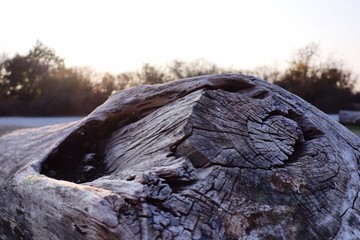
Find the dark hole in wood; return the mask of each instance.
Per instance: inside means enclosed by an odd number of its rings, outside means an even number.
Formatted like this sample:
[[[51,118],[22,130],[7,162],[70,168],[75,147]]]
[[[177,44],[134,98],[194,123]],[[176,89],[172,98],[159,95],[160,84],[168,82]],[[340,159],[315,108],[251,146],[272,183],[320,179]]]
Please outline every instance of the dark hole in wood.
[[[300,127],[304,137],[304,140],[307,141],[322,137],[325,134],[321,130],[317,128],[315,124],[308,119],[305,115],[301,115],[298,113],[290,109],[288,112],[283,112],[279,110],[275,110],[269,113],[268,115],[264,120],[264,121],[272,116],[280,115],[288,118],[293,120],[298,123],[299,127]]]
[[[236,82],[237,83],[230,82],[231,80],[228,80],[229,82],[227,85],[220,87],[222,88],[216,87],[208,87],[209,90],[212,90],[221,89],[228,92],[238,92],[244,90],[251,89],[249,88],[254,88],[254,85],[249,83],[243,82],[242,83]]]
[[[73,142],[65,145],[58,148],[55,153],[51,154],[42,165],[42,168],[40,173],[52,178],[60,180],[64,180],[77,183],[89,182],[100,177],[104,174],[103,153],[103,148],[101,143],[95,143],[87,142],[88,147],[84,147],[80,146],[79,142],[74,140]]]
[[[303,133],[304,139],[306,141],[307,141],[322,137],[324,134],[318,127],[306,117],[304,116],[306,115],[301,115],[292,110],[289,110],[287,117],[291,118],[292,119],[298,123]]]
[[[104,156],[104,136],[109,134],[105,131],[88,131],[84,128],[80,128],[71,135],[52,152],[43,163],[40,170],[40,173],[55,179],[68,181],[76,183],[82,183],[92,181],[104,175],[105,169],[103,160]],[[92,126],[87,126],[88,128]]]
[[[186,189],[188,185],[189,186],[190,186],[198,182],[197,180],[181,180],[173,178],[173,179],[168,178],[164,180],[171,188],[174,193],[178,192],[183,189]]]
[[[132,181],[137,177],[135,175],[133,175],[129,176],[126,180],[128,181]]]
[[[253,95],[252,98],[259,99],[264,99],[269,96],[269,92],[265,90],[258,92]]]

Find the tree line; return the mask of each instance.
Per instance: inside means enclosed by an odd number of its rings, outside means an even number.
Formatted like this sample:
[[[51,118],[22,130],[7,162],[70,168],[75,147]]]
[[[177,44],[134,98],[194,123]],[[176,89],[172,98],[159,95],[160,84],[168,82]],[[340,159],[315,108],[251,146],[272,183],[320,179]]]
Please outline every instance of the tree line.
[[[57,55],[55,51],[42,43],[38,41],[26,54],[17,54],[12,57],[3,56],[0,60],[0,116],[7,116],[11,115],[34,116],[86,115],[103,102],[113,93],[120,90],[142,84],[155,84],[168,82],[177,79],[209,74],[228,73],[243,73],[255,75],[274,83],[298,95],[322,110],[329,113],[337,113],[339,109],[360,109],[360,93],[355,91],[355,86],[357,79],[351,71],[344,69],[343,65],[333,60],[321,61],[319,54],[319,47],[314,44],[310,44],[300,49],[295,53],[286,69],[280,71],[270,67],[263,67],[250,71],[224,68],[203,60],[198,60],[191,62],[175,60],[164,66],[158,66],[145,63],[140,70],[112,74],[108,73],[100,74],[85,68],[70,68],[65,66],[64,59]]]

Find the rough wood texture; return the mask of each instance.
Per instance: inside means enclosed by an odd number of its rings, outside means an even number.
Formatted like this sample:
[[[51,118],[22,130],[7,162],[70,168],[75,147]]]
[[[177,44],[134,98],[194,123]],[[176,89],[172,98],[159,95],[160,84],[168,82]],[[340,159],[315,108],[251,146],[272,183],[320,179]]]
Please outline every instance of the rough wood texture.
[[[22,130],[0,137],[0,144],[0,227],[0,239],[356,239],[360,238],[360,227],[359,174],[358,165],[360,141],[356,136],[321,112],[304,101],[280,88],[253,77],[242,75],[216,75],[182,80],[162,85],[137,87],[116,94],[87,117],[77,122],[56,126]]]

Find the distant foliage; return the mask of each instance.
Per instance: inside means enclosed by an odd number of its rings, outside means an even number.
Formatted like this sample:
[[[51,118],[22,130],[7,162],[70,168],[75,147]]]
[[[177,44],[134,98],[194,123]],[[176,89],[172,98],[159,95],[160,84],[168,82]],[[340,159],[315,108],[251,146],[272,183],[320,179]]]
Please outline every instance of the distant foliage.
[[[55,51],[47,47],[39,41],[26,55],[17,55],[12,58],[4,59],[0,64],[1,73],[0,80],[0,115],[77,115],[86,114],[92,110],[106,99],[109,94],[94,91],[93,84],[90,79],[85,78],[80,74],[73,70],[65,67],[63,59],[56,55]]]
[[[289,66],[285,71],[278,79],[274,80],[274,83],[301,97],[315,106],[328,113],[337,113],[340,109],[353,108],[354,96],[353,92],[356,79],[350,71],[344,70],[341,64],[333,60],[329,60],[328,62],[321,62],[319,56],[319,45],[311,44],[298,50],[295,54]]]
[[[140,70],[113,74],[108,73],[100,74],[86,68],[67,68],[63,59],[56,54],[54,50],[38,41],[32,49],[25,55],[16,54],[13,58],[1,54],[0,61],[0,115],[26,115],[41,116],[64,115],[86,115],[103,102],[113,93],[120,90],[142,84],[159,84],[178,79],[210,74],[242,72],[254,75],[274,83],[298,95],[327,113],[334,113],[341,109],[360,109],[360,93],[354,93],[354,86],[357,80],[350,71],[344,69],[341,64],[333,60],[325,62],[320,61],[319,47],[313,43],[298,50],[294,55],[288,67],[283,71],[267,66],[259,67],[252,71],[245,71],[222,68],[210,62],[201,59],[191,62],[185,62],[177,59],[164,66],[158,66],[145,63]]]

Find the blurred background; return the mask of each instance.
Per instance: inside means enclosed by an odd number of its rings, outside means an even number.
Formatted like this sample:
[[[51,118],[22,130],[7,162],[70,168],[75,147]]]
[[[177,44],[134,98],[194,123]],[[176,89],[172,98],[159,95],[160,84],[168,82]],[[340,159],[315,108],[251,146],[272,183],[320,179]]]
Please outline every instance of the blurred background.
[[[298,95],[327,113],[336,114],[341,110],[360,110],[360,84],[359,80],[360,66],[360,0],[306,0],[298,1],[276,0],[208,0],[180,0],[134,0],[130,1],[100,0],[77,1],[63,0],[44,1],[40,0],[1,1],[0,70],[0,116],[82,116],[87,114],[108,98],[114,92],[141,84],[155,84],[198,75],[230,72],[252,74],[278,85]]]

